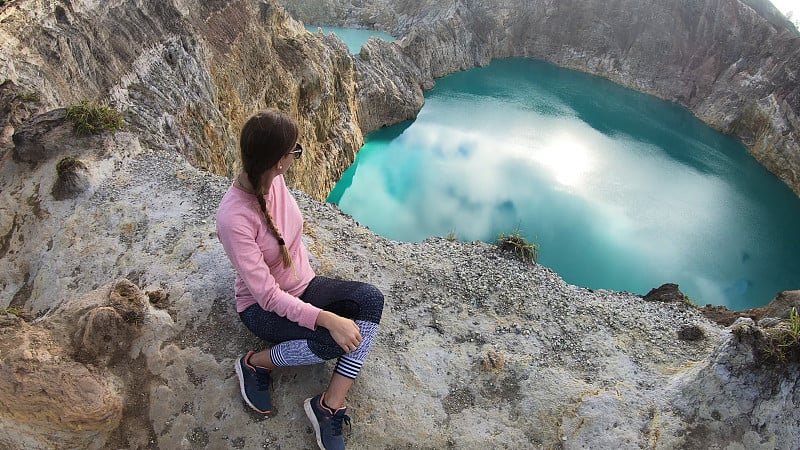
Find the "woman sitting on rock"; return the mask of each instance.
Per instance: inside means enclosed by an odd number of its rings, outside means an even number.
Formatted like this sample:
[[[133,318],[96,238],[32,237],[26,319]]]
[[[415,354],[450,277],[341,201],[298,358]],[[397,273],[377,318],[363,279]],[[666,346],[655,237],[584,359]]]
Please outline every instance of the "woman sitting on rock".
[[[295,159],[301,158],[303,149],[298,142],[298,127],[290,117],[276,110],[268,110],[251,117],[241,130],[240,143],[242,170],[224,196],[217,212],[217,234],[236,272],[235,289],[236,309],[247,328],[261,339],[276,344],[270,348],[259,352],[249,351],[238,359],[235,367],[244,401],[253,409],[264,414],[271,413],[270,374],[276,367],[316,364],[334,358],[338,360],[327,389],[322,393],[305,400],[304,409],[316,433],[320,449],[343,449],[342,422],[350,423],[346,414],[345,397],[358,374],[376,336],[383,307],[383,295],[377,288],[364,282],[337,280],[314,275],[302,240],[303,222],[300,209],[284,183],[284,175]]]

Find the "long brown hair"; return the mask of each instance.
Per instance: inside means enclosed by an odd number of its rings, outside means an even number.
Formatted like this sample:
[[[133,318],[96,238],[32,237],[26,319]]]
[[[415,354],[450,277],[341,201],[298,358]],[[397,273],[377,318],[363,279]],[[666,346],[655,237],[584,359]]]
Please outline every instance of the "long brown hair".
[[[240,137],[240,153],[243,169],[255,191],[255,195],[269,228],[277,239],[281,251],[284,267],[290,267],[292,263],[291,256],[281,233],[267,207],[260,181],[263,174],[271,168],[295,146],[298,138],[298,127],[295,121],[287,115],[275,109],[270,109],[256,114],[247,121],[242,129]]]

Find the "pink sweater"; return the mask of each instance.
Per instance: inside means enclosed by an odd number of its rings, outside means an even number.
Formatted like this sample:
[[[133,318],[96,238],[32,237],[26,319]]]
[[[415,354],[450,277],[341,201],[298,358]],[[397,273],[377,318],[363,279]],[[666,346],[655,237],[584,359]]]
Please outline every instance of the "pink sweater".
[[[304,291],[315,275],[307,257],[306,249],[302,241],[303,220],[299,207],[286,186],[284,178],[281,174],[275,178],[266,197],[267,205],[287,245],[293,260],[293,267],[284,268],[277,239],[270,230],[255,197],[234,185],[230,187],[222,199],[216,215],[217,235],[236,272],[235,288],[236,310],[240,312],[255,304],[310,329],[315,329],[315,323],[320,309],[298,298]]]

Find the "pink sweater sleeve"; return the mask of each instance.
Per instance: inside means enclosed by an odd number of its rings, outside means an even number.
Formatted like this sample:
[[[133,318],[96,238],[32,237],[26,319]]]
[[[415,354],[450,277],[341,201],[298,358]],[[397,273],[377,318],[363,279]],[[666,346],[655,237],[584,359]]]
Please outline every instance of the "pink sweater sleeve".
[[[231,198],[225,198],[217,214],[217,233],[226,253],[237,273],[237,310],[243,310],[254,301],[264,309],[275,313],[309,329],[315,329],[315,325],[320,309],[300,299],[281,288],[265,259],[265,240],[275,238],[260,236],[265,230],[261,223],[263,219],[246,204],[240,204],[250,199],[240,197],[239,193],[233,192]]]

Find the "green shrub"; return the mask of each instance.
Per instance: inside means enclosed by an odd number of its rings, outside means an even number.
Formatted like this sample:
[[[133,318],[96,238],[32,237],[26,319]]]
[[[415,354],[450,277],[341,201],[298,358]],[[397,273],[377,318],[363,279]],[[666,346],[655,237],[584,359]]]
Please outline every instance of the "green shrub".
[[[40,94],[36,92],[30,91],[26,91],[28,92],[24,92],[17,95],[17,98],[24,102],[33,103],[38,103],[40,100]]]
[[[450,230],[447,236],[446,237],[447,240],[451,242],[454,242],[458,240],[456,232],[454,230]]]
[[[521,235],[519,228],[509,234],[501,233],[498,237],[497,244],[500,249],[504,251],[509,251],[522,260],[527,262],[534,263],[538,260],[539,252],[539,248],[538,244],[531,242]]]
[[[115,131],[123,128],[124,124],[122,113],[107,105],[94,103],[84,99],[79,104],[68,107],[66,113],[66,117],[74,122],[75,131],[79,134],[98,134],[104,131]]]
[[[33,318],[30,312],[18,306],[10,306],[4,309],[0,309],[0,319],[3,319],[3,316],[14,316],[27,322],[31,321]]]
[[[24,314],[21,308],[17,306],[11,306],[7,308],[1,312],[6,315],[12,315],[20,317]]]
[[[790,313],[790,319],[789,319],[787,332],[792,340],[797,344],[800,339],[800,314],[798,314],[797,309],[793,307]]]
[[[800,316],[795,308],[791,309],[789,321],[783,321],[777,326],[765,330],[765,338],[763,347],[763,351],[767,360],[774,363],[785,364],[788,362],[796,362],[800,361]]]

